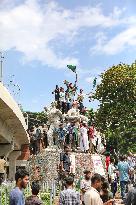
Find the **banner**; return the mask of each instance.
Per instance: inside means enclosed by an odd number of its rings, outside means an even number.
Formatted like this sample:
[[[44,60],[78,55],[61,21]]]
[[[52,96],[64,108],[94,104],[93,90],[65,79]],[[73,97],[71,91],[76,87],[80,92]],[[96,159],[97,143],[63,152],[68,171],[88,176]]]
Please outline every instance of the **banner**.
[[[70,157],[71,164],[70,169],[70,173],[73,173],[74,175],[75,171],[75,155],[73,154],[71,154]]]
[[[98,155],[92,155],[91,159],[92,157],[92,159],[94,171],[94,173],[97,173],[103,176],[105,176],[104,166],[103,165],[101,157]]]

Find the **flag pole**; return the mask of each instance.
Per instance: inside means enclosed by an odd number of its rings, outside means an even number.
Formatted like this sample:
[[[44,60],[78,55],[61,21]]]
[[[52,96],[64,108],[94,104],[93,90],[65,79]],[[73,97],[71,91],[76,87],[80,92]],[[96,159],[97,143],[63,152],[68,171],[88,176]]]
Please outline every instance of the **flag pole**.
[[[77,84],[78,76],[76,72],[76,74],[76,81],[75,81]]]

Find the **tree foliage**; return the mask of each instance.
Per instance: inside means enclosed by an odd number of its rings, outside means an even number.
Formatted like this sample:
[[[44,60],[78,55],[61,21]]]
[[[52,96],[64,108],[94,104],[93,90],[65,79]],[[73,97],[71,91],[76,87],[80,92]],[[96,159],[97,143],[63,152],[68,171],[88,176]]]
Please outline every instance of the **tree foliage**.
[[[120,63],[119,65],[113,66],[104,73],[100,75],[102,79],[101,84],[97,86],[94,96],[94,99],[98,99],[100,103],[99,108],[95,115],[96,115],[96,122],[98,126],[102,131],[106,133],[108,139],[109,137],[109,142],[113,141],[114,145],[122,151],[120,152],[127,151],[128,149],[136,151],[136,127],[135,129],[136,121],[135,115],[136,113],[136,62],[131,65]]]
[[[39,125],[47,122],[47,115],[44,111],[40,112],[32,112],[28,111],[24,113],[25,117],[28,116],[28,128],[29,128],[34,125],[39,124]]]
[[[89,120],[88,124],[89,122],[89,125],[93,125],[91,124],[94,123],[94,112],[92,108],[90,109],[88,109],[85,114],[86,118],[87,116]]]

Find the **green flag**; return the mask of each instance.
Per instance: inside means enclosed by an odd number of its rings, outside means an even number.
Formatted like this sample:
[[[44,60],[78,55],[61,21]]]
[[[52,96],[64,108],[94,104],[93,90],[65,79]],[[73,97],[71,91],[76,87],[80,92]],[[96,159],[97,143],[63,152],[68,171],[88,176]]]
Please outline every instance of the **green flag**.
[[[72,65],[67,65],[67,67],[71,70],[76,73],[76,66]]]

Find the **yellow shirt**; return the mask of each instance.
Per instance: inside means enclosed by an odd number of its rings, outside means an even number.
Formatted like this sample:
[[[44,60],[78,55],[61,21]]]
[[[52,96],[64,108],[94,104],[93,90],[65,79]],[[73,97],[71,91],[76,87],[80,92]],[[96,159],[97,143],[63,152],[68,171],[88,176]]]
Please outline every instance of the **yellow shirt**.
[[[95,188],[91,187],[91,189],[86,192],[84,196],[84,201],[85,205],[103,205],[103,202],[101,198],[100,199],[100,194],[99,193]]]

